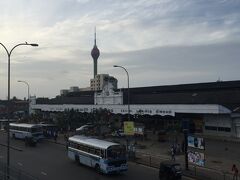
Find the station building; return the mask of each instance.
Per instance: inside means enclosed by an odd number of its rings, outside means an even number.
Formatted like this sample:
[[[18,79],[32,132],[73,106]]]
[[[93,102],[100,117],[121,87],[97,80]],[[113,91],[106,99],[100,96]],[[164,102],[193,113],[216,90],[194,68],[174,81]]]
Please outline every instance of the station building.
[[[197,133],[209,135],[231,137],[240,138],[240,81],[220,81],[218,82],[200,83],[160,86],[144,87],[130,88],[129,91],[130,108],[131,120],[143,122],[147,127],[157,129],[155,130],[165,129],[173,125],[182,127],[183,124],[187,125],[191,133]],[[45,99],[32,97],[30,107],[32,111],[39,111],[48,113],[61,112],[72,109],[77,110],[81,113],[92,113],[97,109],[105,109],[109,111],[112,116],[120,116],[124,121],[127,117],[128,111],[128,88],[116,89],[111,83],[105,85],[101,91],[88,91],[70,92],[52,99]]]

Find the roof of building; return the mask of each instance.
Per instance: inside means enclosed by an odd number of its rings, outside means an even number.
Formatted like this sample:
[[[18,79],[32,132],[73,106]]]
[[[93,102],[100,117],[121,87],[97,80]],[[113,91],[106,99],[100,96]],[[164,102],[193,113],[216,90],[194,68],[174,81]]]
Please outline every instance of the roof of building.
[[[130,88],[130,104],[217,104],[222,105],[232,110],[240,106],[240,81],[223,81],[219,82],[212,82],[204,83],[186,84],[172,85],[162,86],[140,87]],[[69,93],[64,96],[60,96],[53,99],[47,100],[43,100],[37,99],[37,104],[94,104],[94,91],[85,91],[81,92],[77,92]],[[123,104],[128,104],[128,88],[120,89],[116,91],[123,91]]]

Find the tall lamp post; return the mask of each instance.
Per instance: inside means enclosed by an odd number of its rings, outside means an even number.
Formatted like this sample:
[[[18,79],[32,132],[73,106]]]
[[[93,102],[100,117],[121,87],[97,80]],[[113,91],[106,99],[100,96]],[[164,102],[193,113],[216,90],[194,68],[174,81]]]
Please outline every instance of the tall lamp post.
[[[29,94],[30,90],[30,87],[28,82],[20,80],[16,81],[19,82],[26,84],[27,86],[28,100],[28,115],[30,115],[30,92]]]
[[[7,115],[7,121],[8,119],[7,124],[7,168],[8,166],[7,170],[7,174],[9,177],[9,173],[10,157],[10,133],[9,129],[10,119],[10,61],[11,55],[13,51],[16,47],[25,45],[28,46],[38,46],[38,44],[32,43],[30,44],[26,42],[27,43],[22,43],[15,45],[9,52],[8,50],[1,42],[0,45],[5,49],[8,56],[8,98]]]
[[[124,69],[125,73],[126,71],[127,76],[128,90],[128,119],[130,122],[130,97],[129,84],[129,75],[127,70],[125,70],[127,69],[122,66],[116,65],[112,66],[115,67],[116,67]]]

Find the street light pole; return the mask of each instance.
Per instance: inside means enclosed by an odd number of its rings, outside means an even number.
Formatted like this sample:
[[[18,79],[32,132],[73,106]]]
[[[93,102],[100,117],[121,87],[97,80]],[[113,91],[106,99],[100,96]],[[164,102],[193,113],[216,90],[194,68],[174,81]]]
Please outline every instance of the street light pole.
[[[29,94],[30,90],[30,87],[28,82],[20,80],[16,81],[19,82],[26,84],[28,89],[28,115],[30,115],[30,92]]]
[[[29,44],[26,42],[27,43],[22,43],[15,45],[9,52],[8,50],[1,42],[0,44],[5,50],[8,56],[8,97],[7,114],[7,121],[8,119],[7,124],[7,174],[9,177],[9,173],[10,157],[10,133],[9,129],[10,119],[10,58],[13,51],[16,47],[23,45],[34,46],[38,46],[38,44]]]
[[[114,67],[118,67],[124,69],[125,73],[126,71],[127,76],[128,90],[128,119],[130,122],[130,96],[129,83],[129,75],[127,70],[125,70],[127,69],[122,66],[116,65],[112,66]]]

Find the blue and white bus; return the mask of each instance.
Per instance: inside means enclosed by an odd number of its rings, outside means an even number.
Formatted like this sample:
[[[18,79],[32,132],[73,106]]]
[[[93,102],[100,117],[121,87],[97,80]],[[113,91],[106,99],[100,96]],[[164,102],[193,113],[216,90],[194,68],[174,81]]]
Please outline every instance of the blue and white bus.
[[[74,160],[79,163],[95,168],[97,172],[102,173],[108,174],[115,173],[123,172],[128,170],[127,160],[126,155],[126,150],[125,146],[115,143],[97,139],[89,137],[77,135],[70,137],[68,143],[68,157],[73,160]]]
[[[43,138],[43,133],[41,125],[35,124],[16,123],[10,123],[10,137],[20,139],[26,140],[28,138],[32,138],[37,141]]]

